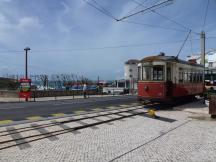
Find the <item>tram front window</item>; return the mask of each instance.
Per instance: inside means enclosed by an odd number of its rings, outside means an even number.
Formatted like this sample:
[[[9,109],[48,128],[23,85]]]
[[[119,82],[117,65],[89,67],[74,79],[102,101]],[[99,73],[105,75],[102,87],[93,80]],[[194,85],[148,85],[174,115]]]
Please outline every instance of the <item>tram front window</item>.
[[[153,69],[153,80],[163,80],[164,76],[164,71],[163,73],[164,69],[163,71],[163,66],[154,66]]]
[[[146,66],[144,66],[143,69],[143,80],[151,80],[152,67]]]
[[[164,70],[163,66],[158,66],[158,65],[156,66],[143,66],[143,80],[152,81],[160,81],[164,79]]]

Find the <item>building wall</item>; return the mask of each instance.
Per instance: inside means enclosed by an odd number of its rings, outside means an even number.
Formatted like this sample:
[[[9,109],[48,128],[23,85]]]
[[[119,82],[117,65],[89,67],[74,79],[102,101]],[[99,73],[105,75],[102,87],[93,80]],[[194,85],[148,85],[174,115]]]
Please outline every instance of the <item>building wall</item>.
[[[205,61],[206,59],[205,66],[205,67],[214,68],[216,68],[216,50],[212,50],[207,52],[206,51]],[[196,54],[194,55],[188,56],[187,59],[188,60],[192,59],[196,59],[197,63],[199,63],[200,65],[201,60],[201,56],[200,54]]]
[[[124,68],[125,72],[125,74],[124,75],[126,80],[131,80],[132,79],[137,80],[138,78],[138,68],[137,64],[125,64]]]
[[[214,52],[210,52],[208,55],[208,67],[212,68],[210,67],[216,67],[216,51]]]

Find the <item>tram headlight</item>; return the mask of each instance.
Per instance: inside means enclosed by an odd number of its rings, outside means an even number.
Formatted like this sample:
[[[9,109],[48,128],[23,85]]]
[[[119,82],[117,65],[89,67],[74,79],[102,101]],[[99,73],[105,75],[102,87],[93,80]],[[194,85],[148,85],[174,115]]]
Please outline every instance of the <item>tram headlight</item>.
[[[149,89],[148,85],[147,87],[146,85],[144,88],[145,91],[148,91]]]

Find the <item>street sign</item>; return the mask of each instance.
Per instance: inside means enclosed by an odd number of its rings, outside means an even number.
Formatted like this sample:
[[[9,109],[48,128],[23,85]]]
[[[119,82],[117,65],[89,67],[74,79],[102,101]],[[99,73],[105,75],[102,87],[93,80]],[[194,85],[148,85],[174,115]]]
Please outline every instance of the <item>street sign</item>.
[[[20,85],[19,88],[20,92],[19,90],[19,97],[22,98],[26,98],[27,99],[31,97],[31,79],[25,79],[23,78],[19,80]]]

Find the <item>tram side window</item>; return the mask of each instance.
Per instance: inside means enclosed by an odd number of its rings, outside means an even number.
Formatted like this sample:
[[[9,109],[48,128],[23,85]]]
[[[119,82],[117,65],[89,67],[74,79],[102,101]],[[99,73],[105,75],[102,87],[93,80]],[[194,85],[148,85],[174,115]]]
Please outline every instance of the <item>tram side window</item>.
[[[183,78],[184,74],[182,68],[179,68],[179,83],[183,83]]]
[[[164,77],[162,76],[164,75],[163,72],[163,66],[154,66],[153,69],[153,80],[163,80]]]
[[[200,71],[198,74],[198,81],[201,82],[202,82],[202,73]]]
[[[141,80],[141,76],[140,78],[141,74],[141,67],[139,65],[138,70],[138,80]]]
[[[172,80],[171,77],[171,68],[169,67],[167,67],[167,81],[171,81]]]
[[[191,82],[196,83],[196,73],[197,72],[193,71],[193,75],[192,78],[193,76],[193,81]]]
[[[186,83],[188,82],[188,75],[187,70],[184,70],[184,79],[183,77],[184,83]]]
[[[200,73],[201,72],[197,71],[196,76],[197,83],[201,82],[200,81],[200,78],[199,77]]]
[[[197,77],[198,79],[197,75],[198,76],[197,70],[194,74],[195,74],[194,78],[194,82],[196,82],[197,84],[198,80]]]
[[[149,67],[145,67],[144,65],[143,70],[143,78],[142,76],[143,80],[151,80],[151,69],[153,68]]]
[[[192,83],[193,77],[191,76],[193,76],[192,72],[189,72],[188,75],[188,82]]]
[[[200,72],[199,75],[199,81],[202,82],[203,82],[203,72]]]

